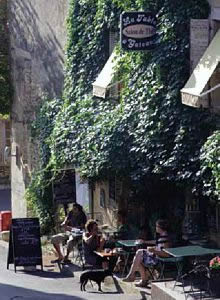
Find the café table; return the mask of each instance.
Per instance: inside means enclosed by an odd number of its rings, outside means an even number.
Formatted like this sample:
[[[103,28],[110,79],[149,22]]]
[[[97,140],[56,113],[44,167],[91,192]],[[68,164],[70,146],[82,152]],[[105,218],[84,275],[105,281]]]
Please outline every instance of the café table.
[[[195,273],[196,274],[198,273],[200,269],[204,270],[205,265],[198,264],[196,263],[201,257],[209,255],[215,255],[220,254],[220,249],[212,248],[208,248],[196,245],[191,245],[193,246],[187,246],[171,248],[164,248],[163,250],[170,255],[175,258],[176,258],[176,263],[178,263],[178,258],[182,257],[192,257],[193,259],[193,266],[191,270],[184,274],[182,274],[182,269],[179,269],[179,273],[178,271],[179,276],[177,277],[174,286],[175,289],[176,283],[179,279],[183,285],[183,289],[185,293],[183,280],[187,275]],[[178,264],[176,268],[179,268]],[[192,286],[192,281],[191,283],[191,288]]]
[[[124,256],[125,264],[124,262],[124,267],[122,272],[122,276],[124,276],[126,269],[128,269],[128,264],[129,260],[136,252],[137,240],[118,240],[117,242],[117,246],[122,247],[124,251],[124,253],[122,255]]]
[[[118,240],[117,243],[118,244],[123,247],[128,248],[134,248],[140,245],[151,246],[155,246],[156,242],[155,240],[147,240],[141,241],[136,239],[134,240]]]
[[[82,237],[83,233],[84,232],[80,230],[80,231],[71,230],[70,234],[71,232],[71,235],[75,238],[77,238],[80,237],[78,238]]]
[[[95,253],[101,257],[103,258],[107,258],[109,262],[109,268],[113,270],[117,260],[117,258],[119,254],[116,250],[117,249],[105,249],[98,251],[94,251],[94,253]]]
[[[116,256],[119,254],[113,250],[115,249],[109,250],[111,251],[107,251],[104,249],[99,251],[94,251],[94,253],[95,253],[101,257],[111,257]]]
[[[205,255],[211,255],[220,254],[220,249],[210,248],[208,248],[196,245],[191,245],[193,246],[186,246],[171,248],[164,248],[163,250],[172,256],[177,257],[183,257],[190,256],[197,257]]]
[[[153,246],[157,243],[156,242],[155,240],[139,241],[141,240],[119,240],[117,241],[117,245],[123,248],[124,252],[124,256],[125,262],[124,267],[122,272],[122,276],[124,276],[126,271],[128,268],[129,259],[136,253],[137,248],[140,248],[143,244],[143,248],[147,246]]]

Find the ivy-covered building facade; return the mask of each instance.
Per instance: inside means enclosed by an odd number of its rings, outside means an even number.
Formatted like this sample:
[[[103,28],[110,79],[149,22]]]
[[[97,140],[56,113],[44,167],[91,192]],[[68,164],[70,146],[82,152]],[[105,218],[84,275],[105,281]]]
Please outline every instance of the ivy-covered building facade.
[[[189,88],[186,83],[197,64],[199,55],[195,47],[192,57],[193,37],[192,27],[196,31],[201,20],[205,31],[205,20],[210,19],[218,1],[195,0],[192,4],[187,1],[136,0],[114,1],[94,0],[90,1],[76,0],[58,1],[42,5],[33,0],[25,4],[20,1],[8,1],[10,7],[9,11],[12,71],[12,78],[15,89],[11,114],[12,124],[12,149],[19,152],[18,159],[12,156],[12,208],[15,216],[27,215],[29,206],[31,212],[40,217],[42,227],[46,231],[52,226],[55,213],[53,205],[52,179],[56,178],[59,169],[75,168],[83,181],[89,183],[91,194],[90,212],[101,214],[103,221],[114,225],[118,209],[127,210],[129,219],[138,227],[149,226],[153,229],[154,220],[159,217],[173,218],[175,225],[191,234],[199,234],[216,228],[216,204],[219,198],[219,182],[218,151],[219,147],[218,130],[218,114],[207,109],[202,105],[195,109],[182,103],[181,92]],[[124,51],[119,45],[120,13],[128,11],[149,11],[156,15],[158,42],[154,49],[145,51]],[[18,22],[30,18],[26,11],[31,11],[31,15],[37,12],[39,23],[32,18],[29,22]],[[190,226],[192,218],[195,226]],[[204,48],[205,37],[201,43]]]
[[[207,165],[210,167],[216,188],[216,201],[212,205],[213,214],[211,224],[218,233],[219,229],[219,195],[220,187],[219,183],[220,173],[219,163],[220,155],[220,133],[219,129],[220,101],[220,90],[219,63],[220,21],[220,1],[209,1],[210,7],[210,13],[208,19],[195,19],[191,20],[190,41],[190,52],[191,70],[190,75],[185,85],[181,90],[181,95],[182,103],[188,106],[194,107],[198,109],[202,107],[210,111],[217,116],[216,121],[216,129],[213,134],[209,136],[204,146],[205,150],[202,155],[202,159],[205,159]],[[211,233],[211,237],[219,243],[218,235]]]
[[[52,135],[56,143],[51,146],[52,162],[58,167],[64,163],[76,165],[82,177],[88,180],[93,188],[93,210],[102,214],[109,222],[114,220],[114,216],[118,209],[127,210],[131,221],[139,227],[147,223],[153,224],[155,219],[160,216],[171,217],[182,229],[191,234],[199,234],[212,228],[216,230],[216,202],[219,196],[219,187],[213,170],[207,161],[207,140],[217,128],[218,116],[202,108],[196,110],[181,104],[181,92],[193,69],[190,56],[192,49],[190,32],[197,21],[208,19],[216,2],[197,1],[192,4],[168,1],[126,1],[122,4],[118,1],[106,2],[102,1],[90,3],[78,1],[71,1],[68,22],[69,33],[67,47],[67,58],[64,96],[65,108],[58,118]],[[158,21],[157,28],[159,42],[153,51],[126,52],[122,50],[119,44],[113,49],[119,35],[119,24],[120,14],[125,11],[150,11],[155,13]],[[108,76],[112,69],[114,69],[114,76]],[[182,219],[186,214],[186,220]]]

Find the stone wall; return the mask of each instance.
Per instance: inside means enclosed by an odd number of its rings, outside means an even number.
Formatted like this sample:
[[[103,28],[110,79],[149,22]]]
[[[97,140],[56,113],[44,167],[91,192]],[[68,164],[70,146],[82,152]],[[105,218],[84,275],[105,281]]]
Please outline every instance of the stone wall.
[[[68,0],[8,0],[8,18],[10,41],[11,67],[11,74],[14,91],[12,110],[11,114],[12,128],[12,156],[11,161],[12,175],[11,179],[12,191],[12,209],[13,217],[25,217],[27,212],[26,204],[24,198],[25,189],[30,178],[30,174],[38,155],[36,148],[30,140],[30,126],[35,116],[36,107],[40,102],[42,98],[42,94],[46,93],[52,97],[61,94],[63,83],[63,77],[64,49],[66,38],[65,19],[67,14]]]
[[[10,174],[11,176],[10,167],[10,138],[11,130],[10,121],[5,119],[0,119],[0,189],[10,188]],[[7,150],[7,154],[5,150],[7,146],[8,152]]]

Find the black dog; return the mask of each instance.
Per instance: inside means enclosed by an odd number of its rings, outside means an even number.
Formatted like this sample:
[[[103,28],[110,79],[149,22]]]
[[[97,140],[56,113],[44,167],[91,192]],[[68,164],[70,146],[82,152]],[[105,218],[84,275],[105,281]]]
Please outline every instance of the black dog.
[[[82,274],[80,276],[81,291],[86,291],[85,287],[88,281],[88,280],[96,282],[98,286],[98,291],[101,291],[102,293],[101,286],[101,282],[103,282],[106,276],[112,276],[112,271],[107,269],[108,270],[96,269],[94,270],[89,270],[82,272]]]

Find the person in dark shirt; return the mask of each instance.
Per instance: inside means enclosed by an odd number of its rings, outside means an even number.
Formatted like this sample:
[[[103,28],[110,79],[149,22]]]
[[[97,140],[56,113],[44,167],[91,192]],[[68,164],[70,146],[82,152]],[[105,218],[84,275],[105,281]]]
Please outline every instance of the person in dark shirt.
[[[83,235],[84,254],[86,263],[88,263],[96,267],[100,267],[101,268],[106,269],[108,265],[107,260],[106,258],[102,258],[93,251],[102,250],[103,250],[105,242],[105,239],[99,235],[98,230],[98,226],[96,221],[92,219],[91,219],[89,220],[88,220],[85,226],[86,230]]]
[[[83,230],[85,226],[85,224],[87,220],[86,216],[81,205],[74,203],[73,206],[72,210],[68,213],[63,222],[61,225],[65,232],[66,233],[60,233],[56,235],[52,236],[51,241],[55,249],[58,256],[58,261],[70,262],[68,258],[70,253],[77,244],[78,242],[78,238],[74,238],[70,233],[73,228],[75,228]],[[64,257],[60,246],[63,242],[65,242],[66,241],[67,239],[67,253]]]
[[[118,229],[117,238],[123,240],[129,239],[129,236],[131,229],[128,223],[127,222],[127,213],[125,211],[119,210],[117,214]]]

